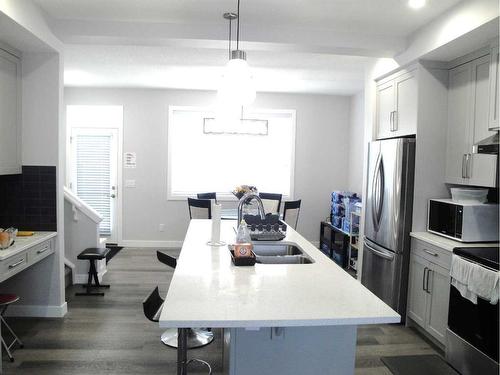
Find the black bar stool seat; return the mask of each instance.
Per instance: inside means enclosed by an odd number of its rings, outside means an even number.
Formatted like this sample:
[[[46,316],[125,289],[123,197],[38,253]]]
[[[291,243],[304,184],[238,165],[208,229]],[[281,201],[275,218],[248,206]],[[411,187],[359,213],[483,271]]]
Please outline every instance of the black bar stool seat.
[[[92,288],[110,288],[110,285],[100,284],[98,277],[96,266],[96,260],[104,260],[110,251],[110,249],[106,248],[87,248],[80,253],[77,257],[77,259],[82,260],[88,260],[89,264],[88,281],[86,285],[82,286],[86,288],[86,292],[79,293],[75,293],[76,296],[104,296],[104,292],[91,292]],[[94,279],[94,284],[92,284],[92,279]]]

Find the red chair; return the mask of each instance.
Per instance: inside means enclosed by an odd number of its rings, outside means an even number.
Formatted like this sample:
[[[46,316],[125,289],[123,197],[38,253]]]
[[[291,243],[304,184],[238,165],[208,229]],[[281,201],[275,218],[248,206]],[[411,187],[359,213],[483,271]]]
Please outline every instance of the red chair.
[[[0,294],[0,309],[1,307],[0,315],[0,319],[3,324],[7,329],[13,337],[13,341],[8,345],[6,343],[2,334],[1,338],[2,344],[6,351],[11,362],[14,362],[14,358],[9,350],[18,342],[20,348],[23,348],[24,346],[22,342],[13,331],[6,321],[4,315],[9,305],[18,301],[19,297],[13,294]]]

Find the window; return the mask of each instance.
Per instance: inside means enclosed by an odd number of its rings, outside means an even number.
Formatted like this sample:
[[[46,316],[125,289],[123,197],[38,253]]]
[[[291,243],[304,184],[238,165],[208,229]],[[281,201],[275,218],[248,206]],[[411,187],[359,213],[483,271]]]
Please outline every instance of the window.
[[[207,125],[215,115],[207,109],[188,107],[170,107],[168,129],[168,199],[182,199],[200,192],[216,191],[220,197],[231,196],[231,191],[239,184],[255,185],[260,191],[280,193],[287,197],[293,197],[293,183],[295,140],[295,110],[255,110],[245,114],[244,129],[252,125],[249,119],[260,120],[254,123],[259,127],[259,131],[227,132],[207,131]],[[263,125],[267,120],[267,131],[262,131]]]

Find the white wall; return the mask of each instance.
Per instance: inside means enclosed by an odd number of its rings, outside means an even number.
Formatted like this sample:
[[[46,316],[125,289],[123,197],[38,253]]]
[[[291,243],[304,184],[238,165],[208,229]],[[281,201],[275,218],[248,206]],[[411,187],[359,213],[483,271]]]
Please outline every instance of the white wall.
[[[178,246],[183,239],[188,225],[188,209],[185,201],[166,201],[167,162],[167,125],[169,105],[209,106],[216,96],[213,92],[173,90],[122,89],[65,88],[65,105],[124,105],[124,152],[137,152],[137,169],[123,169],[123,179],[135,179],[137,187],[123,189],[123,244],[130,246]],[[255,108],[296,109],[297,117],[295,181],[295,199],[302,199],[302,208],[298,229],[308,240],[319,241],[319,223],[329,215],[329,195],[333,189],[347,189],[348,146],[350,97],[337,96],[269,94],[259,94],[255,103]],[[165,232],[158,232],[159,223],[166,224]]]
[[[357,193],[361,196],[363,195],[362,187],[363,181],[363,165],[364,143],[364,119],[364,91],[352,96],[350,100],[350,120],[349,147],[348,190]]]

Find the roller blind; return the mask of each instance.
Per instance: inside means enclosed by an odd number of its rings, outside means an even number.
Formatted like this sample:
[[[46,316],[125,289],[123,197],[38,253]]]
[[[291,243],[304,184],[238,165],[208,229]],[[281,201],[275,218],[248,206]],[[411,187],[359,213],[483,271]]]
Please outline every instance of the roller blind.
[[[76,148],[76,192],[78,196],[103,216],[103,220],[100,224],[100,236],[110,236],[112,226],[111,217],[111,201],[110,197],[111,187],[111,159],[112,135],[87,135],[77,134],[74,140]]]

